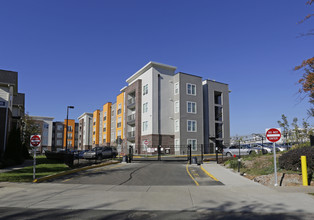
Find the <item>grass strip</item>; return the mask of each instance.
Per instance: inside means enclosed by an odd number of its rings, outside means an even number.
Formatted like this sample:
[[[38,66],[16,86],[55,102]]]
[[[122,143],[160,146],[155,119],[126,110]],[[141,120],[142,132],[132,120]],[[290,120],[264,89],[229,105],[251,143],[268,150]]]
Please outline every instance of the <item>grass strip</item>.
[[[36,159],[36,178],[40,178],[49,175],[51,175],[65,171],[70,170],[70,168],[66,165],[57,161],[47,159],[45,156],[38,156]],[[33,180],[33,166],[28,166],[23,168],[22,168],[3,173],[0,173],[0,181],[11,182],[32,182]]]

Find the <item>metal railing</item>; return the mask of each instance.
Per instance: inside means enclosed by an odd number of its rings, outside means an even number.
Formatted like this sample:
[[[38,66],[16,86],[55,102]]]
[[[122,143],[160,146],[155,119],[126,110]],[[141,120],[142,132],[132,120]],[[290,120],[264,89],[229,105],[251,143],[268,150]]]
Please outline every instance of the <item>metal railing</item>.
[[[135,120],[135,114],[132,114],[128,116],[128,122]]]

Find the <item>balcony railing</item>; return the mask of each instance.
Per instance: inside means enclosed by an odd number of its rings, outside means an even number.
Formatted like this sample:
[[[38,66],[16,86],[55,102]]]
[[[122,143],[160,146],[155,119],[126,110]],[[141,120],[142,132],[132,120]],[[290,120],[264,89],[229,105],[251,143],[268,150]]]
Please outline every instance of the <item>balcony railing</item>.
[[[128,105],[131,105],[135,103],[135,98],[132,98],[128,99]]]
[[[135,131],[130,131],[132,132],[128,132],[128,138],[134,138],[135,136]]]
[[[135,120],[135,114],[132,114],[128,116],[128,122]]]

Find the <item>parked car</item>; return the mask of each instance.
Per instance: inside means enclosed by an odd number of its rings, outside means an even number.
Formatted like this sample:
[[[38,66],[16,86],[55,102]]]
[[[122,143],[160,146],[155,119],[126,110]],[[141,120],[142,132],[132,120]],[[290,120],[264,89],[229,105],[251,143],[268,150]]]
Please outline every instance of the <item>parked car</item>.
[[[107,146],[105,147],[96,147],[91,150],[84,153],[83,156],[86,159],[99,159],[110,158],[114,158],[118,155],[117,151],[115,147]]]
[[[261,144],[251,144],[251,149],[255,151],[256,154],[257,152],[257,154],[261,152],[263,152],[263,154],[271,153],[272,152],[272,148],[267,147]]]
[[[290,149],[290,146],[284,145],[277,145],[276,143],[276,151],[278,148],[278,151],[286,151]]]
[[[227,156],[232,156],[234,155],[239,156],[239,146],[233,145],[235,146],[231,146],[223,149],[223,154]],[[240,155],[248,155],[252,153],[252,150],[249,145],[240,145]]]
[[[84,153],[90,150],[81,150],[80,152],[79,150],[78,157],[79,159],[83,159],[84,157]]]

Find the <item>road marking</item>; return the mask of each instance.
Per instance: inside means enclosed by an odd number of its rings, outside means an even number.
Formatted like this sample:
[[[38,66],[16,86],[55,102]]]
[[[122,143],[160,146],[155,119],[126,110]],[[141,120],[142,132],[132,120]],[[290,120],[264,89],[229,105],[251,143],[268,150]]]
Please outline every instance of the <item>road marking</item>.
[[[204,172],[210,177],[216,181],[220,181],[216,178],[202,167],[202,166],[201,164],[201,168],[203,171]]]
[[[189,176],[190,176],[197,186],[199,186],[199,184],[193,177],[189,171],[188,167],[189,163],[187,163],[186,168],[186,170]]]
[[[91,172],[97,172],[107,170],[116,168],[121,167],[126,165],[124,164],[117,164],[119,165],[109,167],[109,166],[102,168],[97,168]]]
[[[74,178],[71,178],[67,179],[62,181],[62,182],[66,182],[72,180]]]

